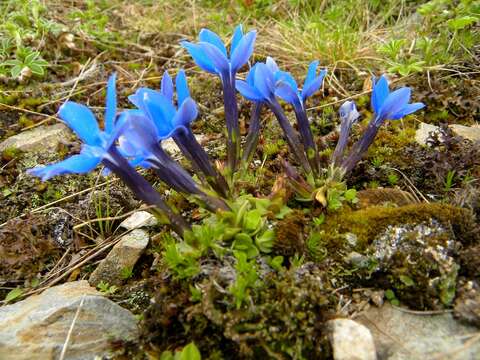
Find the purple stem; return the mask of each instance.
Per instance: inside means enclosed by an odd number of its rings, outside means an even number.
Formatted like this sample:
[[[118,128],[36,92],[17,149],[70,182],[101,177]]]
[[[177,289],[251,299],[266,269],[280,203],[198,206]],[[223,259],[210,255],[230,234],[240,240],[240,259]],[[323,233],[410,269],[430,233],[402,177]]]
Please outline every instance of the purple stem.
[[[287,141],[293,153],[297,160],[303,168],[306,173],[311,173],[312,170],[306,156],[297,134],[294,129],[285,115],[281,106],[276,99],[272,99],[267,103],[272,111],[275,115],[283,131]]]
[[[127,160],[119,153],[115,146],[113,146],[108,150],[109,157],[103,159],[102,163],[106,166],[113,172],[130,188],[137,198],[149,205],[155,206],[154,212],[164,218],[166,217],[167,222],[178,235],[183,236],[184,233],[191,230],[190,225],[179,215],[174,213],[170,207],[166,204],[159,193],[152,187],[150,183],[137,173],[133,167],[131,167]]]
[[[203,148],[198,142],[190,128],[186,131],[179,131],[173,136],[174,140],[179,146],[185,154],[205,176],[207,181],[218,194],[227,199],[229,192],[228,184],[220,173],[213,168],[208,155]]]
[[[320,162],[313,136],[307,116],[305,109],[302,104],[294,104],[294,109],[300,134],[304,144],[304,148],[309,162],[314,173],[318,175],[319,169],[319,162]]]
[[[351,150],[347,158],[342,162],[341,166],[346,173],[350,172],[362,158],[369,147],[373,142],[375,138],[381,124],[376,124],[376,117],[370,121],[370,122],[367,128],[364,132],[361,138],[353,145]]]
[[[341,127],[340,132],[339,139],[338,141],[332,157],[332,162],[334,166],[340,166],[344,156],[343,156],[348,143],[348,140],[352,126],[355,123],[350,120],[351,119],[347,117],[342,119]]]
[[[260,117],[263,106],[263,103],[259,102],[255,102],[252,107],[251,116],[248,133],[246,139],[245,148],[243,153],[242,160],[246,168],[252,159],[259,140],[260,130]]]
[[[223,74],[222,77],[224,108],[228,135],[227,142],[227,163],[232,175],[235,171],[239,160],[240,150],[240,135],[238,117],[238,109],[235,86],[235,74]]]

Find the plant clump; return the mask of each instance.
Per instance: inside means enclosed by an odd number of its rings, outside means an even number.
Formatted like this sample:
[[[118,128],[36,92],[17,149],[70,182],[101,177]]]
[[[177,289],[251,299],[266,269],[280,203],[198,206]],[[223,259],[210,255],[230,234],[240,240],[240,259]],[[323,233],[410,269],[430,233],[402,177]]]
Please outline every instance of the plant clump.
[[[213,354],[209,358],[229,358],[233,359],[254,358],[310,358],[325,359],[331,355],[323,323],[333,317],[335,305],[338,299],[323,272],[315,264],[306,264],[298,268],[292,267],[278,271],[271,271],[263,274],[259,283],[250,293],[248,301],[238,307],[234,296],[225,292],[229,285],[224,278],[213,276],[195,285],[195,296],[174,281],[165,281],[155,297],[154,301],[147,311],[143,323],[144,339],[151,347],[165,349],[173,344],[181,345],[182,339],[191,339],[197,344],[203,354]]]

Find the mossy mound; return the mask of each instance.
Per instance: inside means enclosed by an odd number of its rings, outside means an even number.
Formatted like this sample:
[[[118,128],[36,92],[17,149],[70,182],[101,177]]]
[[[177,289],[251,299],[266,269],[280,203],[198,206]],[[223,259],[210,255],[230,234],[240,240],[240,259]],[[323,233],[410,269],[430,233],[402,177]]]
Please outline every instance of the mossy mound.
[[[384,207],[376,206],[356,211],[348,209],[327,218],[326,222],[322,226],[326,239],[323,244],[327,246],[329,254],[333,255],[338,263],[347,262],[362,286],[379,287],[393,292],[392,299],[401,301],[413,308],[420,309],[440,308],[451,305],[454,299],[458,274],[461,270],[460,249],[479,242],[479,237],[472,213],[468,210],[441,204],[414,204],[400,207]]]

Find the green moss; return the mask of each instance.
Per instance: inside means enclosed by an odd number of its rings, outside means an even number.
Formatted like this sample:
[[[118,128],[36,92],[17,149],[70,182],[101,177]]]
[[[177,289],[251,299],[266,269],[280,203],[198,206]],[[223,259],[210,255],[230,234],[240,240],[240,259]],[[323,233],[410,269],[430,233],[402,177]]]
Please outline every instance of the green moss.
[[[399,207],[387,207],[375,206],[357,211],[347,207],[343,207],[341,211],[328,216],[325,223],[321,226],[321,230],[325,231],[329,243],[331,247],[340,248],[344,246],[344,235],[350,233],[356,234],[357,242],[356,251],[364,251],[367,247],[379,233],[389,225],[408,224],[415,224],[429,221],[432,217],[445,225],[452,225],[456,235],[460,236],[462,242],[470,243],[475,241],[476,235],[472,231],[472,216],[471,211],[444,204],[426,204],[416,204]]]

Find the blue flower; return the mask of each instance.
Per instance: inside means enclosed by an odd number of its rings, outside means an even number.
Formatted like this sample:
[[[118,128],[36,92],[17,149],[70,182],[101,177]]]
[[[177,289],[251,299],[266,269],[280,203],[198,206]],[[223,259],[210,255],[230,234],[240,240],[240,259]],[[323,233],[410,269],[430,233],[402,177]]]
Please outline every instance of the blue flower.
[[[265,64],[258,63],[254,65],[247,76],[247,81],[237,80],[237,90],[245,97],[250,100],[258,102],[270,102],[276,95],[287,102],[299,107],[303,107],[306,99],[314,94],[321,86],[326,70],[322,70],[317,77],[318,60],[310,64],[302,90],[299,90],[297,83],[290,73],[280,70],[273,58],[267,57]]]
[[[155,124],[157,130],[158,140],[166,139],[172,136],[179,131],[185,130],[186,131],[192,121],[196,119],[198,112],[196,104],[190,96],[184,71],[182,69],[176,77],[175,82],[177,93],[177,102],[178,106],[175,106],[173,97],[174,95],[174,89],[172,80],[166,71],[163,76],[160,91],[156,91],[148,88],[141,88],[133,95],[129,96],[129,100],[141,110],[141,112]]]
[[[411,89],[407,87],[403,87],[392,92],[389,91],[388,83],[386,77],[382,75],[378,81],[373,80],[373,90],[371,100],[371,105],[376,115],[375,125],[379,126],[386,120],[396,120],[401,118],[425,107],[425,105],[421,102],[409,104],[411,93]]]
[[[181,44],[189,53],[197,65],[202,69],[208,72],[220,75],[222,79],[228,77],[232,78],[241,67],[246,64],[253,52],[256,35],[256,31],[251,31],[244,35],[241,25],[238,25],[235,30],[231,41],[230,54],[227,53],[226,47],[220,38],[217,34],[207,29],[201,29],[199,36],[199,42],[195,44],[187,41],[182,41]]]
[[[326,74],[326,70],[321,70],[317,77],[318,61],[312,61],[309,66],[306,77],[303,84],[302,90],[299,90],[296,82],[290,73],[279,70],[275,71],[276,86],[275,95],[287,102],[295,106],[303,106],[307,98],[311,96],[321,87],[323,79]],[[270,60],[275,65],[270,65],[278,68],[273,59]],[[268,65],[269,59],[268,58],[267,63]]]
[[[237,80],[237,90],[246,98],[253,101],[269,102],[275,95],[286,101],[295,105],[303,105],[304,101],[318,90],[326,73],[323,69],[317,77],[316,73],[318,65],[318,61],[311,62],[302,90],[299,90],[296,82],[290,73],[280,70],[273,58],[267,57],[266,63],[258,63],[254,65],[247,76],[247,81]]]
[[[42,167],[36,167],[27,171],[28,173],[41,178],[44,181],[57,175],[77,173],[76,174],[87,173],[94,169],[103,159],[109,156],[108,151],[117,139],[120,129],[115,124],[116,111],[117,105],[115,87],[115,74],[109,78],[107,87],[106,106],[105,116],[104,120],[105,124],[105,130],[101,131],[94,115],[88,107],[74,102],[68,101],[61,106],[58,115],[73,131],[83,142],[82,148],[80,154],[72,156],[60,162]]]

